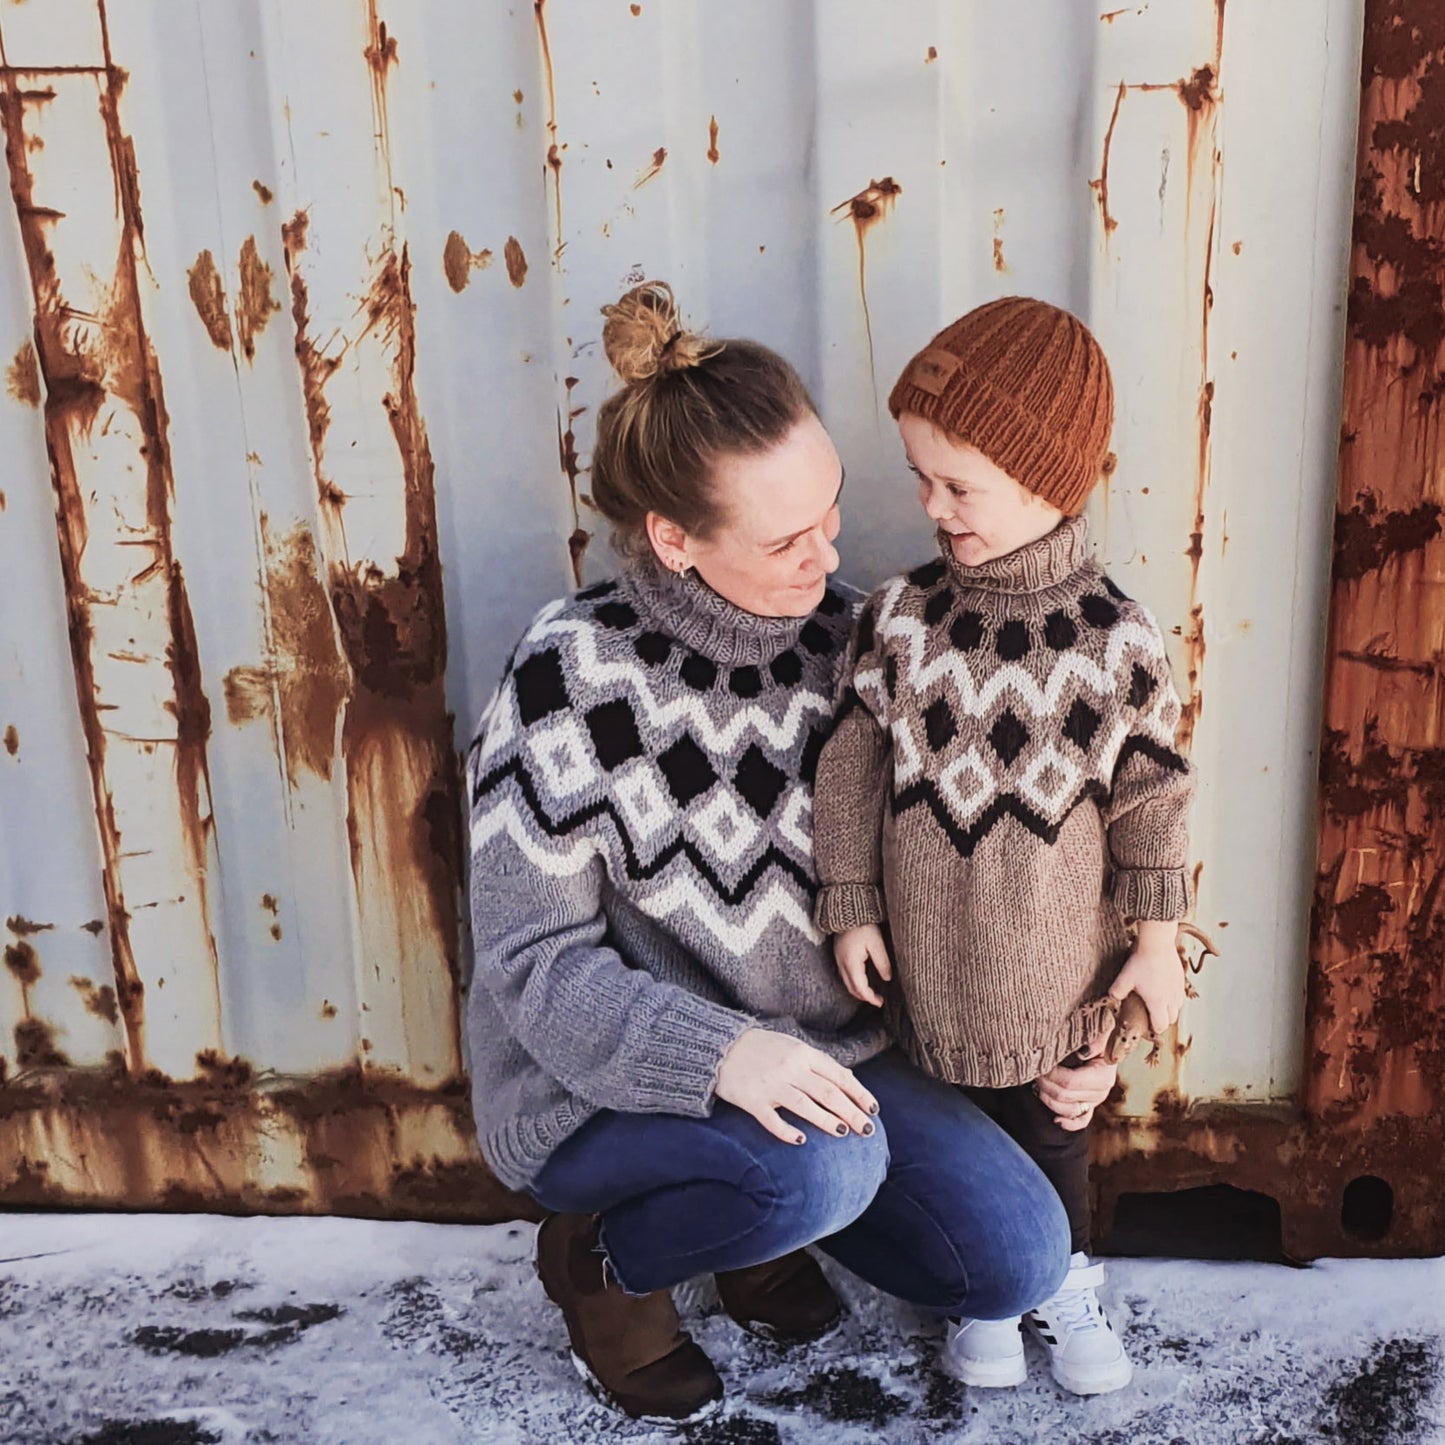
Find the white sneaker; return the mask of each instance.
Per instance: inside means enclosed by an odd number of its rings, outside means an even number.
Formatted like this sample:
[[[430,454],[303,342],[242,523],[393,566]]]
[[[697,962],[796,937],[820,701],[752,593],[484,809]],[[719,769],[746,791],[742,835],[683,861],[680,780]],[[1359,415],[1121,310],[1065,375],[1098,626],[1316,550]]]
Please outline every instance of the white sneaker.
[[[1065,1389],[1078,1395],[1095,1395],[1123,1389],[1132,1380],[1132,1367],[1121,1342],[1100,1305],[1096,1291],[1104,1280],[1104,1264],[1090,1264],[1086,1254],[1074,1253],[1063,1285],[1055,1295],[1023,1317],[1028,1330],[1048,1351],[1053,1377]]]
[[[1026,1365],[1019,1317],[995,1321],[965,1319],[949,1325],[947,1338],[940,1359],[940,1368],[951,1377],[967,1385],[984,1388],[999,1388],[1021,1385],[1026,1379]]]

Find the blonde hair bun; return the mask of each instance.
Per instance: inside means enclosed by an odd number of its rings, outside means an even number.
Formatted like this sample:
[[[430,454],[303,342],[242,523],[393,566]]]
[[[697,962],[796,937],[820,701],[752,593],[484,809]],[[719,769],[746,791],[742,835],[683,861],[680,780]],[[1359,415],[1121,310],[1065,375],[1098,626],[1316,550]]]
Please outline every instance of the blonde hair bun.
[[[692,368],[721,349],[719,344],[683,328],[671,287],[664,282],[646,281],[626,292],[617,303],[602,307],[605,320],[601,338],[606,357],[620,379],[628,385],[678,370]]]

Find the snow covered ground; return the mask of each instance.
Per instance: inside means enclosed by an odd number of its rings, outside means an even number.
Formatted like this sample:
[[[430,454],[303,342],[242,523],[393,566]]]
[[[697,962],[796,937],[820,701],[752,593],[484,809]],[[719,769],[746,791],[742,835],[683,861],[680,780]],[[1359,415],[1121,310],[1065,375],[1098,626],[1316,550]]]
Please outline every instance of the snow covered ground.
[[[572,1373],[560,1320],[543,1299],[530,1267],[530,1226],[473,1228],[331,1220],[0,1214],[0,1440],[10,1445],[437,1445],[476,1441],[552,1445],[679,1438],[628,1426],[593,1402]],[[1112,1265],[1112,1300],[1139,1371],[1130,1391],[1086,1402],[1061,1394],[1036,1356],[1029,1384],[1018,1391],[967,1392],[933,1369],[938,1329],[909,1309],[840,1279],[853,1311],[844,1329],[820,1346],[784,1353],[744,1337],[695,1289],[684,1313],[729,1382],[726,1412],[681,1438],[696,1445],[885,1442],[1081,1445],[1390,1445],[1445,1441],[1441,1334],[1445,1324],[1445,1262],[1328,1262],[1304,1271],[1266,1265],[1127,1260]]]

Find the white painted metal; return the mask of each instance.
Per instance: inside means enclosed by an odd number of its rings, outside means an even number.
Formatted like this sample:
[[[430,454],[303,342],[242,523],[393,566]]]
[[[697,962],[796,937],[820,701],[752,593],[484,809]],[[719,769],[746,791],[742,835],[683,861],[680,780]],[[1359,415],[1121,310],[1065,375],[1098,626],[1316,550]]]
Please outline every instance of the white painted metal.
[[[573,528],[598,530],[584,503],[592,417],[608,386],[598,308],[642,275],[671,280],[689,316],[721,333],[758,336],[798,362],[850,472],[842,548],[846,576],[867,586],[929,550],[883,401],[900,365],[936,327],[976,302],[1017,290],[1075,307],[1106,342],[1117,378],[1119,471],[1092,513],[1106,561],[1172,634],[1181,689],[1196,668],[1200,921],[1222,945],[1186,1018],[1187,1057],[1132,1071],[1128,1108],[1145,1112],[1164,1083],[1191,1097],[1286,1098],[1298,1081],[1320,680],[1359,55],[1361,0],[1156,0],[1107,15],[1072,0],[826,0],[567,0],[469,5],[456,0],[209,0],[203,5],[107,0],[104,14],[144,215],[140,302],[164,390],[174,485],[168,544],[184,576],[210,715],[205,899],[193,888],[166,754],[116,741],[107,778],[123,820],[125,900],[147,989],[147,1061],[184,1078],[207,1047],[282,1075],[311,1075],[361,1058],[427,1084],[455,1070],[455,1017],[447,963],[418,877],[389,865],[406,853],[425,785],[411,738],[383,728],[370,760],[343,756],[347,709],[338,702],[331,767],[295,763],[280,695],[289,640],[272,595],[284,553],[323,597],[334,568],[392,579],[406,539],[405,476],[386,406],[405,339],[363,306],[387,262],[410,261],[417,407],[431,442],[449,633],[448,695],[459,748],[530,612],[570,585]],[[32,939],[44,971],[28,993],[0,974],[0,1056],[28,1007],[76,1064],[96,1063],[123,1038],[85,999],[111,980],[99,884],[102,862],[74,679],[40,411],[0,398],[7,503],[0,521],[0,729],[16,727],[17,752],[0,751],[0,914],[56,925]],[[131,431],[93,428],[86,584],[134,600],[133,621],[94,648],[116,737],[167,737],[164,612],[139,579],[132,502],[145,491]],[[49,231],[71,305],[89,307],[117,265],[116,189],[96,101],[103,74],[45,76],[58,98],[33,112],[37,199],[67,213]],[[5,63],[46,69],[102,63],[100,10],[73,3],[4,7]],[[310,442],[282,227],[304,212],[306,240],[289,258],[306,291],[306,339],[339,366],[324,386],[330,417],[318,458]],[[0,344],[13,357],[28,336],[34,297],[12,205],[0,230]],[[275,298],[246,356],[237,313],[249,239]],[[214,258],[231,337],[215,345],[187,292],[200,253]],[[228,715],[228,682],[272,698],[240,722]],[[576,509],[558,447],[570,429],[582,464]],[[613,565],[595,537],[582,566],[594,578]],[[880,214],[856,226],[847,202],[867,193]],[[344,507],[318,500],[318,474],[345,496]],[[144,664],[114,661],[135,632]]]

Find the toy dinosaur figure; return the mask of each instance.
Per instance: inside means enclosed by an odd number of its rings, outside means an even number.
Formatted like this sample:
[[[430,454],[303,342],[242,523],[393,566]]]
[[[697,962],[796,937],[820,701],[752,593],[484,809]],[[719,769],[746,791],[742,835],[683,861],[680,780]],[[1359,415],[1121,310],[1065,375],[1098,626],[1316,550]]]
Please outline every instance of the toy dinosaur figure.
[[[1106,1045],[1103,1056],[1107,1062],[1117,1064],[1146,1038],[1154,1045],[1148,1063],[1157,1062],[1158,1048],[1157,1039],[1152,1030],[1147,1006],[1137,992],[1132,992],[1118,1004],[1114,1028]],[[1188,976],[1200,973],[1207,957],[1218,957],[1218,951],[1206,934],[1191,923],[1181,922],[1179,926],[1178,952],[1186,975],[1186,997],[1193,998],[1198,996]],[[1197,960],[1191,959],[1186,946],[1186,939],[1198,943],[1200,952]]]

